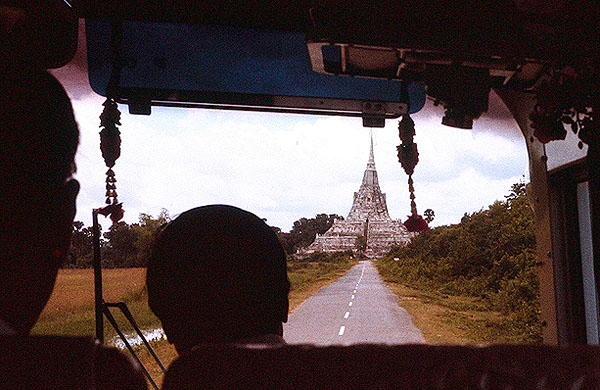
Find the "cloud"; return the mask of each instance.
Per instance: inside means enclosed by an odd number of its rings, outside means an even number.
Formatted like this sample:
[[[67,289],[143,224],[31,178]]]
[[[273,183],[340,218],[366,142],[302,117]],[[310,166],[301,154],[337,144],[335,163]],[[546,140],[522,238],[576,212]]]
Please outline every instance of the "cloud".
[[[420,213],[429,207],[435,211],[434,226],[458,223],[465,212],[471,213],[487,207],[495,201],[504,199],[504,195],[508,194],[511,184],[519,181],[522,177],[518,176],[502,179],[495,179],[482,175],[474,169],[466,169],[457,176],[446,181],[433,183],[421,182],[415,177],[416,202]],[[399,195],[395,193],[388,196],[390,212],[405,218],[411,210],[407,207],[400,209],[394,208]],[[405,189],[406,198],[409,192]]]

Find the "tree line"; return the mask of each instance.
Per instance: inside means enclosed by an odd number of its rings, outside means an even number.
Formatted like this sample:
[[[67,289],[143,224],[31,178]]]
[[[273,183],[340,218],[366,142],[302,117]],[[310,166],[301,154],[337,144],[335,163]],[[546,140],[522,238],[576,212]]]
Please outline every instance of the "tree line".
[[[278,236],[281,243],[284,249],[288,255],[294,254],[298,249],[306,247],[313,242],[317,234],[324,234],[333,224],[336,219],[345,219],[337,214],[326,214],[322,213],[317,215],[313,218],[301,218],[293,223],[292,229],[288,232],[283,232],[277,227],[272,227]]]
[[[140,214],[138,222],[130,224],[123,221],[111,226],[105,232],[100,225],[100,245],[102,256],[102,266],[106,268],[135,267],[144,267],[151,248],[152,242],[159,228],[171,220],[168,211],[163,209],[157,217],[144,213]],[[319,214],[312,218],[302,218],[294,222],[292,229],[288,232],[282,232],[280,228],[272,226],[287,254],[294,254],[299,248],[307,246],[314,241],[316,234],[323,234],[330,228],[336,218],[343,218],[335,214]],[[73,231],[71,249],[67,261],[63,266],[67,268],[87,268],[92,267],[93,259],[93,230],[92,226],[85,227],[83,222],[76,220],[73,224]]]
[[[503,201],[497,201],[486,209],[469,214],[465,213],[460,223],[452,225],[436,227],[413,238],[409,245],[392,249],[387,257],[380,262],[382,272],[392,275],[400,283],[421,288],[426,287],[448,294],[479,297],[493,309],[500,311],[505,317],[507,326],[511,326],[522,335],[524,342],[541,341],[541,330],[539,306],[539,284],[537,276],[535,253],[535,231],[533,215],[526,193],[525,183],[513,184],[510,192]]]
[[[163,209],[157,217],[141,212],[137,223],[129,224],[123,221],[109,227],[104,233],[100,225],[100,245],[102,256],[102,266],[106,268],[137,267],[144,267],[150,252],[153,240],[160,227],[170,221],[169,211]],[[73,232],[70,252],[64,267],[69,268],[87,268],[92,267],[93,259],[93,226],[85,227],[82,221],[74,221],[73,226]]]

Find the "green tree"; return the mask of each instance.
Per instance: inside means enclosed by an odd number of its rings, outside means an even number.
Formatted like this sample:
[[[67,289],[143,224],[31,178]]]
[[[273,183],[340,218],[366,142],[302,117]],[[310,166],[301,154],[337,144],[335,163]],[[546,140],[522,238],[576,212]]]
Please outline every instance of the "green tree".
[[[435,214],[433,210],[431,209],[427,209],[424,211],[425,221],[426,219],[427,223],[431,223],[434,219],[435,218]]]
[[[111,268],[116,267],[144,267],[151,250],[152,244],[159,229],[171,220],[168,211],[163,208],[157,217],[144,213],[139,214],[139,223],[129,224],[123,220],[110,227],[108,231],[101,235],[100,240],[102,260],[103,267]],[[93,263],[93,227],[84,227],[83,223],[76,220],[73,224],[73,231],[71,247],[68,258],[64,266],[70,268],[84,268],[91,267]]]
[[[93,232],[91,227],[85,227],[82,221],[74,221],[72,234],[71,245],[68,257],[64,267],[71,268],[84,268],[92,266],[93,254]]]
[[[137,243],[139,234],[137,229],[123,221],[121,221],[116,224],[112,225],[107,232],[103,235],[107,243],[103,248],[102,259],[103,266],[108,268],[119,267],[127,267],[136,264],[138,249]]]
[[[539,291],[535,261],[535,229],[533,215],[527,195],[525,182],[513,184],[504,201],[496,201],[486,209],[471,214],[465,213],[459,224],[437,227],[414,237],[408,246],[392,248],[386,261],[386,266],[393,271],[396,278],[406,284],[442,290],[447,293],[480,297],[492,307],[504,313],[510,322],[522,330],[524,340],[531,341],[539,340]],[[390,260],[395,257],[399,258],[397,262]]]
[[[136,233],[136,252],[134,262],[131,266],[141,267],[142,266],[146,266],[148,258],[150,254],[153,242],[159,229],[171,220],[168,211],[163,208],[156,218],[149,214],[143,213],[139,214],[139,224],[133,225],[133,228]]]
[[[344,219],[336,214],[327,214],[321,213],[312,218],[302,218],[294,222],[293,226],[289,233],[280,233],[279,236],[281,242],[287,254],[291,254],[301,247],[305,247],[311,244],[314,240],[317,234],[324,234],[332,225],[336,219]]]

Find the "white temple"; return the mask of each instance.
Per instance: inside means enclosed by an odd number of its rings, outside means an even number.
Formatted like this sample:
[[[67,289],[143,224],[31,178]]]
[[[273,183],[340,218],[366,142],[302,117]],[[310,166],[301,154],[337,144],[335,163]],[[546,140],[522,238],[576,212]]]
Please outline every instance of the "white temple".
[[[364,237],[363,245],[365,249],[363,255],[371,258],[381,256],[388,252],[393,245],[405,245],[409,243],[411,235],[399,220],[392,220],[389,215],[386,202],[386,195],[381,192],[374,160],[373,141],[371,136],[370,155],[359,191],[354,193],[354,201],[349,214],[346,219],[336,219],[330,229],[322,235],[317,234],[313,243],[301,252],[305,255],[319,251],[328,252],[351,250],[356,253],[358,252],[357,243],[357,237]]]

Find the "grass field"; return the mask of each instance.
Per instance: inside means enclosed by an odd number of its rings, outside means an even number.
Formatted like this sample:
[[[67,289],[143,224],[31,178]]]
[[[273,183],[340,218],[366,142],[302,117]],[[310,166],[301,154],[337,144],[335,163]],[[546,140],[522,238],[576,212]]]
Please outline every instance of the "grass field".
[[[399,305],[407,310],[412,316],[413,324],[423,332],[426,342],[434,344],[478,344],[511,343],[517,342],[507,331],[502,322],[503,318],[500,313],[491,311],[477,298],[466,297],[435,293],[412,288],[389,281],[387,283],[395,294],[399,296]]]
[[[59,272],[56,285],[49,301],[33,331],[34,334],[79,335],[90,335],[95,333],[94,310],[94,292],[93,269],[64,269]],[[104,300],[108,302],[125,301],[141,327],[145,328],[160,326],[158,319],[150,312],[145,301],[145,268],[128,268],[126,269],[107,269],[103,271]],[[111,329],[107,329],[106,335],[108,339],[116,334]]]
[[[488,305],[479,298],[445,294],[425,288],[408,287],[395,281],[393,277],[382,273],[382,277],[386,283],[399,298],[398,304],[409,312],[416,327],[421,330],[425,338],[426,342],[434,344],[488,344],[511,343],[523,343],[521,334],[512,327],[506,317],[500,313],[490,309]]]
[[[77,335],[93,335],[95,331],[93,269],[65,269],[60,271],[54,291],[38,322],[33,330],[32,334]],[[121,269],[103,269],[104,300],[108,302],[125,301],[141,328],[150,330],[161,327],[160,322],[147,307],[147,294],[145,288],[145,268],[125,268]],[[356,262],[342,261],[326,263],[304,262],[290,262],[288,266],[288,274],[292,287],[290,294],[290,312],[309,296],[345,273]],[[151,342],[165,366],[169,364],[177,355],[172,345],[163,339]],[[158,365],[152,361],[151,355],[142,348],[136,348],[142,360],[156,380],[162,381],[162,373]],[[115,310],[116,318],[126,333],[132,333],[133,329],[127,324],[125,319]],[[116,333],[105,320],[105,337],[108,342],[115,339]]]

